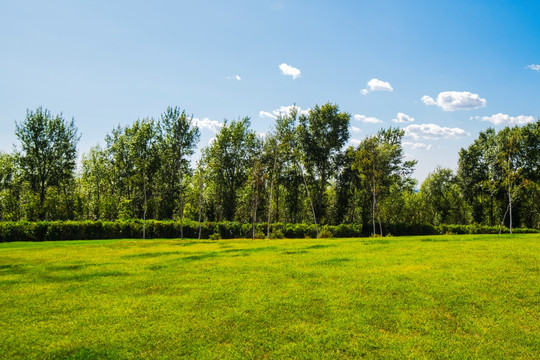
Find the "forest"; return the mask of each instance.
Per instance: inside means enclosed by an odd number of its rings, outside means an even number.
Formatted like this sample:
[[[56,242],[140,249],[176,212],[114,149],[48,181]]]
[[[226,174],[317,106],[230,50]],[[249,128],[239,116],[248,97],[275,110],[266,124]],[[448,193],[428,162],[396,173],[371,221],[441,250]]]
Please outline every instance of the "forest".
[[[277,117],[271,131],[263,136],[253,131],[248,117],[225,122],[211,143],[203,148],[196,164],[191,159],[199,143],[200,131],[190,114],[178,107],[168,107],[159,118],[141,118],[126,126],[116,126],[106,135],[103,146],[94,146],[78,160],[77,144],[81,136],[73,119],[69,121],[43,108],[28,110],[24,120],[15,124],[18,142],[11,153],[0,153],[0,217],[1,221],[78,220],[100,220],[104,221],[138,219],[212,221],[236,221],[249,224],[266,223],[307,223],[319,225],[368,224],[372,234],[383,234],[384,223],[433,224],[476,224],[494,226],[540,228],[540,120],[520,127],[507,127],[498,131],[492,128],[482,131],[470,146],[460,150],[457,170],[436,167],[420,185],[412,176],[417,161],[405,159],[402,143],[404,131],[398,128],[381,129],[374,135],[365,137],[357,147],[348,146],[350,114],[340,111],[338,105],[327,103],[300,114],[296,108]]]

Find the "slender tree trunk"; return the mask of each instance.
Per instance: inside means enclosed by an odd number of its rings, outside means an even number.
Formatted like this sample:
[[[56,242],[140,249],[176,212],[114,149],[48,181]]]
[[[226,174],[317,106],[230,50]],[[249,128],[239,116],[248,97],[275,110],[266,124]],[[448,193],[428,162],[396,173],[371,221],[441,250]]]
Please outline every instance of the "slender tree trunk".
[[[270,231],[271,213],[272,209],[272,205],[273,189],[275,172],[277,156],[277,152],[275,150],[274,153],[274,161],[272,174],[271,178],[271,182],[269,202],[268,216],[267,227],[267,239],[269,239]]]
[[[147,209],[147,202],[146,185],[146,181],[145,172],[143,169],[143,183],[144,201],[143,222],[143,239],[145,239],[145,225]]]
[[[313,202],[310,195],[309,190],[305,177],[303,169],[300,165],[301,164],[297,163],[298,167],[300,168],[303,180],[306,190],[307,195],[310,202],[311,207],[313,216],[314,222],[316,229],[316,236],[318,239],[318,229],[317,220],[314,207]]]
[[[508,190],[509,208],[509,229],[511,235],[512,233],[512,202],[511,187],[509,186]]]
[[[182,170],[181,170],[183,155],[183,151],[181,151],[180,154],[180,161],[178,170],[179,182],[179,187],[180,207],[180,224],[181,240],[183,240],[183,219],[184,211],[183,194],[183,190],[182,185],[183,181],[182,176]]]
[[[374,189],[372,192],[373,196],[372,207],[372,217],[373,231],[373,235],[377,234],[376,233],[375,215],[376,201],[376,197]]]
[[[199,207],[198,226],[198,240],[202,239],[201,238],[201,224],[202,204],[202,190],[203,188],[202,169],[201,169],[199,181]]]

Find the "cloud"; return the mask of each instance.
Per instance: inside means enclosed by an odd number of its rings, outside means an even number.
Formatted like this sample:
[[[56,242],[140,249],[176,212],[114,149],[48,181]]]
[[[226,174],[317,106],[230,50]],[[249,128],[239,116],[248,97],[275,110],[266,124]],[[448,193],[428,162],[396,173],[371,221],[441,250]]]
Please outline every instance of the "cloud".
[[[360,128],[353,126],[350,127],[351,132],[355,133],[359,133],[363,131]]]
[[[201,129],[208,129],[212,131],[217,133],[219,130],[223,125],[224,124],[218,121],[212,120],[208,118],[198,119],[200,118],[193,118],[193,123]]]
[[[457,128],[442,127],[438,125],[429,123],[431,124],[411,124],[404,128],[405,132],[405,136],[412,138],[416,140],[421,139],[434,139],[434,140],[442,138],[453,138],[453,139],[465,136],[470,136],[470,134],[461,128]]]
[[[233,80],[240,81],[242,80],[240,76],[239,75],[235,75],[233,76],[227,76],[228,81],[229,80]]]
[[[285,63],[281,63],[283,64],[279,65],[279,68],[284,75],[290,76],[294,79],[295,79],[301,76],[301,72],[300,69],[293,67]]]
[[[310,109],[301,109],[300,107],[293,105],[289,105],[291,106],[282,106],[276,109],[272,110],[272,112],[263,111],[261,110],[258,115],[262,118],[268,117],[269,118],[276,119],[280,115],[285,115],[289,114],[292,110],[294,108],[298,109],[297,110],[298,115],[306,115],[308,114]]]
[[[354,118],[355,120],[360,121],[364,123],[380,123],[383,121],[374,117],[368,117],[364,115],[356,114],[355,113]]]
[[[535,118],[532,116],[518,115],[520,116],[513,117],[506,114],[498,113],[491,116],[482,116],[484,117],[477,116],[470,118],[482,121],[486,121],[490,122],[495,125],[522,125],[534,122]]]
[[[415,119],[412,117],[406,114],[399,112],[396,117],[396,118],[392,120],[393,122],[398,123],[404,123],[413,122]]]
[[[536,64],[530,64],[532,65],[528,65],[526,68],[536,71],[540,71],[540,65]]]
[[[262,118],[266,117],[274,119],[277,119],[277,116],[269,112],[264,111],[260,111],[259,114],[260,117]]]
[[[432,145],[419,142],[414,142],[416,143],[404,141],[402,144],[406,147],[410,147],[413,149],[420,149],[431,150]]]
[[[487,101],[479,96],[480,95],[467,92],[448,91],[439,93],[436,100],[431,97],[426,95],[421,98],[422,102],[427,105],[436,105],[440,107],[445,111],[466,110],[471,110],[479,108],[486,106]]]
[[[367,83],[369,89],[362,89],[361,91],[362,95],[366,95],[370,92],[377,91],[384,91],[391,92],[394,90],[393,89],[389,82],[387,82],[374,78]]]
[[[354,139],[350,139],[349,141],[354,147],[354,145],[358,146],[361,142],[361,140]]]

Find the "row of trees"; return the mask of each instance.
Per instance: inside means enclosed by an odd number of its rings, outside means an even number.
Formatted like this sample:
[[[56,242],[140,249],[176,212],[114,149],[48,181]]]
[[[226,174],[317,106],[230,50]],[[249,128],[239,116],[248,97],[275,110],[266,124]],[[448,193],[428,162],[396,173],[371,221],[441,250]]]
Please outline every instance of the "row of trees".
[[[374,233],[383,233],[383,223],[444,223],[465,224],[470,223],[540,226],[540,121],[526,126],[483,131],[469,148],[460,150],[458,171],[438,168],[427,177],[418,190],[411,176],[417,161],[405,161],[402,144],[404,132],[399,128],[382,129],[377,134],[367,137],[356,147],[348,147],[350,114],[340,112],[337,105],[329,103],[313,107],[308,114],[299,114],[295,108],[277,118],[272,131],[262,138],[251,129],[249,118],[226,121],[211,144],[202,150],[202,156],[192,169],[190,160],[199,141],[200,133],[192,118],[179,108],[168,108],[159,119],[145,118],[127,126],[114,128],[105,138],[105,146],[95,146],[83,155],[79,170],[76,169],[76,148],[80,137],[74,124],[41,108],[28,112],[24,121],[16,125],[16,135],[20,143],[11,154],[0,153],[0,216],[1,220],[78,219],[106,220],[140,218],[217,221],[234,220],[255,224],[259,222],[313,222],[317,224],[370,223]]]

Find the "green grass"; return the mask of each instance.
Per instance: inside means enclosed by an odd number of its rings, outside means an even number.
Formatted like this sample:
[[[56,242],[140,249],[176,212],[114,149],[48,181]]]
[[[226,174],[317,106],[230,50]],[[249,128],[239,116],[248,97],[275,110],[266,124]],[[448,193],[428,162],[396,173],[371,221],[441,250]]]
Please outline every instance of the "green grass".
[[[228,358],[291,358],[306,359],[375,358],[534,359],[540,355],[540,235],[479,235],[351,239],[181,241],[161,240],[114,240],[0,244],[0,358],[48,358],[175,359],[181,357],[209,359]]]

